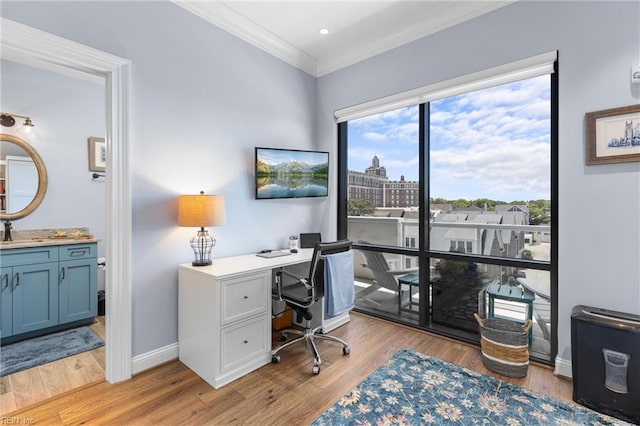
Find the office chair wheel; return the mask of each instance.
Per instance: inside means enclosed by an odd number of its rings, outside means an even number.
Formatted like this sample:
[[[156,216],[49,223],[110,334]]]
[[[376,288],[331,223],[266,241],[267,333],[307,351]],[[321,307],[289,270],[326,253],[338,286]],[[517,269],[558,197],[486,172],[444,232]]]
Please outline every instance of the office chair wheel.
[[[343,355],[345,355],[345,356],[350,354],[350,348],[348,346],[344,346],[343,349]]]
[[[271,362],[275,364],[279,363],[281,358],[280,355],[273,355],[272,358]]]
[[[318,375],[320,372],[320,366],[318,365],[314,365],[312,369],[312,373],[315,375]]]
[[[280,336],[280,340],[284,342],[285,341],[287,340],[287,335],[285,333],[281,333]]]

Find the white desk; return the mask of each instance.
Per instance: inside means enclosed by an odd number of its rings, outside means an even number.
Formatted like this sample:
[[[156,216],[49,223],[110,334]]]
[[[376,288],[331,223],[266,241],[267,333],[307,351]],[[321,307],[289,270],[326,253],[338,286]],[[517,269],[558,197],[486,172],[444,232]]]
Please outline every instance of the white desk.
[[[178,318],[179,360],[214,387],[218,388],[266,364],[271,362],[271,294],[273,271],[284,267],[302,264],[311,260],[313,249],[301,249],[298,253],[274,258],[262,258],[252,254],[213,260],[211,266],[195,267],[190,264],[179,265],[179,293]],[[325,321],[323,314],[324,309],[318,309],[325,333],[349,321],[348,313]]]

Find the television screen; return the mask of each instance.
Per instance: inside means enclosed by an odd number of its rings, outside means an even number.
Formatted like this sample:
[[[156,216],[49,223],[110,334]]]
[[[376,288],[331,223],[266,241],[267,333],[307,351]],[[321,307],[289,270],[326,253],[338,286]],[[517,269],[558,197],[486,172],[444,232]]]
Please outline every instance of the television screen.
[[[256,199],[292,198],[307,197],[322,197],[328,195],[328,176],[329,156],[328,152],[263,148],[255,147]]]

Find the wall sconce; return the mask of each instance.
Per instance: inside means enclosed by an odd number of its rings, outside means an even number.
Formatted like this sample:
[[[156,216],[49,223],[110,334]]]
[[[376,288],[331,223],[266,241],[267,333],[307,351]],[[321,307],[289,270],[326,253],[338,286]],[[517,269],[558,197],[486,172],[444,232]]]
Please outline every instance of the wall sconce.
[[[4,112],[0,112],[0,124],[5,127],[13,127],[16,123],[16,118],[24,119],[24,122],[19,130],[28,134],[32,131],[35,126],[31,121],[30,117],[21,115],[8,113]]]
[[[179,196],[178,209],[178,225],[185,227],[200,227],[199,233],[190,240],[190,244],[195,254],[195,259],[192,263],[193,266],[201,266],[212,265],[211,252],[216,243],[215,239],[209,235],[205,227],[218,226],[225,224],[225,218],[224,197],[220,195],[205,195],[202,190],[199,195],[183,195]]]

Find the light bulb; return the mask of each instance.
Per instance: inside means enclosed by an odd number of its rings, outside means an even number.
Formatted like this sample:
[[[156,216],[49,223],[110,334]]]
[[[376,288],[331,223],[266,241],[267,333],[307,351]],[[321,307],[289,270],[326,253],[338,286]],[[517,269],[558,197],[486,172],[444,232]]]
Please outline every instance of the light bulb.
[[[19,127],[16,131],[16,136],[29,141],[32,141],[36,132],[35,131],[35,127],[32,123],[30,119],[26,119],[23,125]]]

